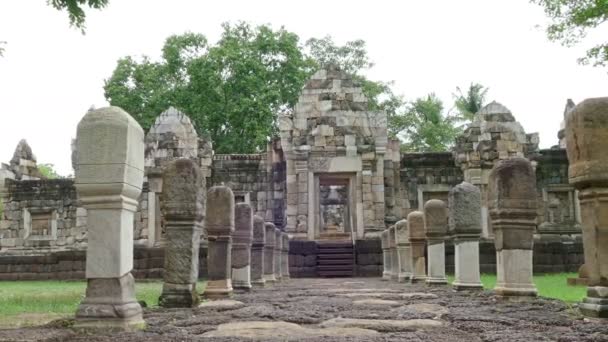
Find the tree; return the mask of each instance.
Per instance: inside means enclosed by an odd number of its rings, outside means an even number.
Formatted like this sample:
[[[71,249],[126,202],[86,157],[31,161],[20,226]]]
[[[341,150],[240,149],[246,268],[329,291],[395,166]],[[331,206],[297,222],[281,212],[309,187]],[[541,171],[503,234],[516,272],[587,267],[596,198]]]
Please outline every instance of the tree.
[[[95,9],[102,9],[108,5],[109,0],[47,0],[47,3],[54,8],[61,11],[67,10],[70,23],[70,25],[79,29],[84,33],[85,28],[85,24],[86,14],[83,8],[87,7]]]
[[[49,163],[45,163],[43,164],[39,164],[38,167],[39,172],[41,173],[44,178],[48,179],[52,179],[61,178],[61,176],[56,172],[54,168],[54,164]]]
[[[558,41],[563,45],[569,47],[575,45],[585,38],[589,30],[596,28],[608,20],[608,0],[530,0],[530,1],[543,7],[546,15],[553,21],[546,29],[547,36],[552,41]],[[608,62],[608,43],[603,42],[586,51],[586,56],[579,59],[579,62],[583,64],[592,64],[595,66],[606,66]]]
[[[283,29],[275,30],[265,25],[254,27],[242,22],[235,25],[223,24],[223,32],[219,41],[211,46],[203,35],[191,33],[169,37],[165,42],[161,61],[154,62],[145,57],[139,62],[130,57],[120,59],[116,68],[104,87],[106,99],[113,105],[120,106],[133,115],[145,129],[149,128],[155,117],[168,107],[173,106],[188,114],[201,134],[208,134],[214,143],[214,149],[219,153],[250,153],[264,149],[269,137],[277,134],[276,119],[279,112],[293,107],[306,80],[313,71],[314,66],[301,50],[298,36]]]
[[[406,113],[404,115],[404,122],[406,141],[403,147],[408,151],[425,152],[446,151],[454,142],[455,138],[460,131],[454,124],[455,118],[443,113],[444,108],[441,100],[433,93],[423,97],[419,98],[409,103]]]
[[[464,94],[459,86],[456,89],[456,93],[453,94],[454,100],[454,105],[457,111],[457,116],[459,120],[469,122],[473,121],[475,115],[485,104],[485,99],[488,89],[482,85],[477,83],[471,83]]]

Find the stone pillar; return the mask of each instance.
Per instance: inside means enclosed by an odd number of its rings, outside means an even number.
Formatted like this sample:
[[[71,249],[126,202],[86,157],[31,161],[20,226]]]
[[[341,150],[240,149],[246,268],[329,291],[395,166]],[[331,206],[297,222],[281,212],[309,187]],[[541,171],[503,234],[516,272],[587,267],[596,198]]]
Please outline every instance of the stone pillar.
[[[407,218],[409,239],[410,243],[410,257],[412,268],[412,273],[411,282],[413,283],[425,281],[427,277],[426,275],[425,254],[425,230],[424,213],[420,211],[412,211]]]
[[[235,231],[233,235],[232,253],[231,257],[232,265],[232,283],[234,289],[246,290],[250,290],[252,286],[250,280],[251,247],[252,243],[253,223],[252,209],[250,205],[246,203],[238,203],[235,207]]]
[[[255,216],[253,218],[253,240],[251,250],[251,283],[255,286],[265,286],[264,273],[264,249],[266,237],[263,217]]]
[[[274,255],[275,249],[275,225],[270,222],[265,222],[265,233],[266,237],[264,249],[264,270],[263,268],[264,275],[264,279],[266,283],[273,283],[277,281],[274,274],[275,266],[274,267],[275,259]]]
[[[282,235],[282,258],[281,271],[282,279],[286,280],[290,279],[289,266],[289,237],[287,233],[283,232]]]
[[[398,282],[405,282],[411,279],[412,275],[412,271],[410,249],[410,245],[408,237],[408,226],[407,221],[408,220],[404,219],[397,222],[395,227],[396,231],[396,238],[397,248],[399,260],[399,265]]]
[[[389,241],[389,250],[391,261],[390,263],[391,267],[391,279],[398,280],[398,276],[400,267],[399,264],[399,260],[396,242],[396,230],[394,225],[389,227],[388,231],[389,231],[388,235]]]
[[[424,206],[425,222],[425,227],[428,249],[428,276],[425,282],[430,285],[447,285],[447,279],[445,273],[445,240],[448,228],[448,210],[445,202],[437,199],[433,199],[426,202]]]
[[[566,117],[566,130],[567,150],[569,162],[569,181],[578,189],[581,212],[585,264],[588,274],[587,296],[580,305],[581,312],[587,316],[601,318],[608,318],[608,97],[587,99],[576,106]]]
[[[381,244],[383,255],[383,273],[382,280],[391,280],[391,263],[392,257],[390,252],[389,243],[389,236],[388,238],[389,233],[388,228],[381,233]]]
[[[202,229],[204,196],[207,195],[201,190],[202,179],[199,168],[191,159],[181,158],[168,163],[163,173],[164,190],[161,196],[162,211],[164,215],[166,231],[166,242],[164,264],[164,281],[162,293],[159,299],[160,306],[167,307],[192,307],[198,304],[199,298],[196,288],[198,278],[200,237]]]
[[[119,330],[136,330],[145,326],[140,305],[135,297],[134,279],[130,272],[133,267],[133,223],[144,178],[144,134],[142,128],[129,114],[117,107],[107,107],[87,112],[78,125],[77,134],[77,162],[75,185],[81,203],[87,210],[87,231],[88,243],[86,255],[86,271],[87,285],[86,294],[76,313],[75,328],[84,329]]]
[[[281,258],[282,252],[282,238],[281,234],[282,234],[281,230],[275,227],[275,233],[274,255],[273,253],[274,259],[274,275],[277,282],[282,280],[281,262],[282,256]]]
[[[537,210],[536,176],[530,161],[524,158],[516,157],[511,159],[500,160],[493,168],[489,179],[489,210],[491,221],[491,225],[495,235],[495,244],[497,256],[497,281],[495,290],[498,295],[505,296],[536,296],[537,292],[533,280],[533,234],[536,226]]]
[[[205,224],[208,240],[208,252],[207,256],[208,270],[208,281],[203,295],[208,298],[213,299],[230,297],[233,291],[231,279],[231,255],[232,235],[234,232],[234,221],[235,205],[233,192],[230,188],[223,186],[214,186],[208,191]]]
[[[482,232],[481,219],[481,193],[478,187],[466,182],[463,182],[450,190],[448,197],[449,203],[449,231],[453,238],[455,249],[455,279],[452,285],[455,290],[484,289],[480,279],[479,260],[479,240]]]

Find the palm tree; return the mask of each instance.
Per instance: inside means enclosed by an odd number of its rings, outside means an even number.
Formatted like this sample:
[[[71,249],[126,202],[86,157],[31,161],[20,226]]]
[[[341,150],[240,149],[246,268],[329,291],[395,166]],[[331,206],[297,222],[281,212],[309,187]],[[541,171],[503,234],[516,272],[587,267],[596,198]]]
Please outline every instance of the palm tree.
[[[478,83],[471,83],[465,94],[460,87],[456,87],[456,91],[453,95],[455,101],[454,105],[457,111],[458,120],[470,122],[474,119],[475,114],[485,105],[485,98],[488,90],[489,89]]]

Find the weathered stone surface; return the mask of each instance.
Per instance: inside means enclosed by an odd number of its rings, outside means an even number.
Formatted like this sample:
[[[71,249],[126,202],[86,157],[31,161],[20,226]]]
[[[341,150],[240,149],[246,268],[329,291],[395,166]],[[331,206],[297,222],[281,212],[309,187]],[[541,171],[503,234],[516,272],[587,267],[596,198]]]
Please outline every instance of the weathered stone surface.
[[[425,232],[424,212],[414,211],[409,213],[407,218],[408,230],[408,238],[410,242],[410,250],[412,270],[412,276],[411,281],[414,282],[426,281],[425,248],[426,241]]]
[[[357,328],[352,328],[330,327],[319,329],[302,327],[296,324],[279,321],[272,322],[262,321],[250,321],[248,322],[237,322],[222,324],[216,330],[205,333],[202,337],[231,337],[253,339],[257,340],[276,339],[295,339],[317,337],[327,337],[372,336],[378,333],[373,330]]]
[[[191,307],[198,304],[199,298],[196,289],[196,283],[198,279],[200,235],[202,230],[204,191],[199,168],[192,160],[183,158],[170,162],[165,169],[163,175],[164,190],[161,197],[162,210],[165,218],[166,242],[164,264],[164,278],[163,291],[159,300],[160,305],[166,307]]]
[[[357,328],[373,330],[381,332],[393,332],[415,330],[432,329],[444,326],[440,321],[425,319],[399,320],[385,320],[363,319],[341,318],[334,318],[320,324],[321,327],[328,328],[332,327],[335,328]]]
[[[256,215],[253,218],[253,240],[251,250],[251,284],[257,286],[265,286],[264,273],[264,250],[266,235],[263,218]]]
[[[218,300],[212,300],[203,302],[198,305],[198,309],[213,309],[217,311],[224,310],[232,310],[241,308],[245,306],[244,302],[234,300],[224,299]]]
[[[581,310],[586,316],[608,318],[608,145],[608,97],[585,99],[566,115],[566,134],[568,158],[570,162],[569,171],[569,180],[579,192],[586,270],[588,274],[587,296],[580,305]]]
[[[87,293],[76,314],[76,327],[85,329],[92,328],[127,330],[142,328],[144,324],[141,308],[134,296],[134,282],[130,272],[133,267],[133,214],[137,207],[137,199],[140,194],[143,181],[144,148],[143,143],[143,130],[131,116],[118,107],[108,107],[97,110],[89,111],[79,123],[77,133],[77,165],[75,185],[82,203],[87,210],[88,238],[86,276],[88,280]]]
[[[233,292],[231,277],[231,255],[232,235],[234,231],[234,209],[235,205],[233,192],[230,188],[223,186],[215,186],[208,190],[205,220],[205,228],[207,232],[208,240],[208,253],[207,257],[208,265],[208,282],[203,295],[208,298],[224,298],[230,296]]]
[[[532,280],[532,258],[533,234],[536,223],[537,210],[536,205],[536,178],[530,161],[523,158],[514,158],[499,161],[490,174],[489,187],[489,207],[491,223],[495,233],[495,244],[497,256],[497,282],[495,290],[499,295],[508,296],[535,296],[537,292]]]
[[[266,237],[264,249],[264,278],[265,282],[270,283],[276,282],[275,273],[274,274],[275,268],[275,255],[274,257],[275,249],[275,236],[276,238],[275,231],[276,229],[274,224],[270,222],[266,222],[264,228],[265,226],[265,231]]]
[[[247,290],[251,288],[250,274],[251,252],[251,246],[253,238],[253,218],[252,209],[250,205],[246,203],[238,203],[235,207],[235,231],[233,235],[232,250],[232,276],[233,288]]]
[[[391,279],[398,280],[399,268],[400,268],[399,259],[397,248],[396,237],[396,229],[394,225],[393,225],[388,228],[389,252],[391,260],[390,263],[390,269]]]
[[[434,319],[438,319],[445,315],[449,313],[449,310],[445,307],[437,304],[421,303],[417,303],[415,304],[411,304],[394,309],[392,310],[400,314],[408,313],[417,314],[430,314],[434,315]]]
[[[456,290],[477,289],[483,288],[480,278],[479,261],[479,239],[482,230],[481,225],[481,194],[479,188],[469,183],[463,182],[451,189],[448,196],[449,200],[449,232],[453,235],[453,239],[455,247],[455,279],[452,285]]]
[[[290,279],[289,264],[289,236],[286,232],[282,232],[281,237],[282,237],[282,241],[281,268],[282,278],[285,280]]]
[[[361,300],[357,300],[353,301],[353,306],[368,307],[372,306],[379,307],[393,307],[401,305],[398,301],[391,300],[373,299],[365,299]]]

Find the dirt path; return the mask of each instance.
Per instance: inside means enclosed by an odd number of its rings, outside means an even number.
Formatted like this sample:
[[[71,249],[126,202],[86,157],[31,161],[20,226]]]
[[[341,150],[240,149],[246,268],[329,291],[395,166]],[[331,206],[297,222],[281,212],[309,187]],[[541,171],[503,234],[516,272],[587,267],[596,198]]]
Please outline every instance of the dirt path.
[[[510,341],[608,341],[608,322],[587,322],[578,317],[576,311],[556,300],[539,299],[521,303],[503,302],[489,292],[457,293],[446,287],[428,287],[424,285],[404,285],[373,278],[348,278],[344,279],[295,279],[249,292],[236,294],[231,302],[211,302],[197,309],[146,309],[145,316],[148,326],[144,332],[114,334],[78,335],[67,329],[50,326],[7,330],[0,330],[0,341],[241,341],[253,338],[266,341],[423,341]]]

